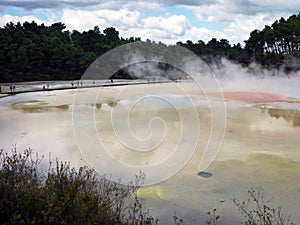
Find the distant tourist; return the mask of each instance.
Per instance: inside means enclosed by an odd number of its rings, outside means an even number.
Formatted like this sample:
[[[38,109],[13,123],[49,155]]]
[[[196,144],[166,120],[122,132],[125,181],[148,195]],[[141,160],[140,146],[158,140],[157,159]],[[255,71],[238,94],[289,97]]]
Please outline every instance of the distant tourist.
[[[82,79],[80,82],[81,86],[83,86]]]
[[[113,79],[111,79],[111,83],[113,83]]]
[[[13,92],[14,92],[16,88],[14,84],[13,87]]]
[[[13,87],[11,83],[10,85],[10,91],[12,92],[13,91]]]
[[[93,79],[93,84],[95,84],[95,81]]]
[[[74,85],[73,80],[71,83],[72,88]]]

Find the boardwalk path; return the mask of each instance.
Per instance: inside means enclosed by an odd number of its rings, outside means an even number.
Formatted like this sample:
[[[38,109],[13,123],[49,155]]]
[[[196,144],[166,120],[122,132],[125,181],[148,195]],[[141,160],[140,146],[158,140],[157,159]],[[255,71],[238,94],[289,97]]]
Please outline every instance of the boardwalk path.
[[[153,84],[160,83],[171,83],[175,81],[169,80],[159,80],[155,81],[139,80],[114,80],[113,82],[109,81],[104,81],[82,81],[82,85],[80,81],[73,81],[73,87],[70,81],[61,81],[39,82],[35,82],[9,83],[1,84],[2,94],[18,94],[32,92],[50,91],[61,90],[85,88],[104,87],[131,85]],[[12,91],[10,90],[10,86],[15,86],[15,89]]]

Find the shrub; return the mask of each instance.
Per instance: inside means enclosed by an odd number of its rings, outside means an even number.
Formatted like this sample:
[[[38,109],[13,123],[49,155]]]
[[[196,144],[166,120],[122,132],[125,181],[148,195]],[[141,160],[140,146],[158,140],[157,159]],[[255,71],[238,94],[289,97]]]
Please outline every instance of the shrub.
[[[15,146],[10,154],[6,153],[0,149],[0,224],[7,224],[105,224],[109,225],[126,224],[130,225],[157,224],[158,220],[150,215],[149,212],[144,210],[142,206],[142,200],[137,196],[138,184],[143,180],[143,175],[136,176],[135,181],[130,185],[125,186],[111,181],[103,177],[99,177],[95,171],[86,167],[81,167],[77,170],[68,163],[56,160],[54,167],[50,161],[49,169],[44,174],[39,167],[42,159],[37,156],[33,157],[32,149],[28,149],[21,153],[17,153]]]
[[[244,224],[247,225],[292,225],[296,223],[290,222],[290,216],[288,216],[282,212],[281,207],[271,207],[270,200],[266,200],[264,194],[263,189],[259,188],[252,188],[248,191],[249,197],[246,201],[242,201],[236,198],[233,199],[233,202],[241,212],[245,219]]]

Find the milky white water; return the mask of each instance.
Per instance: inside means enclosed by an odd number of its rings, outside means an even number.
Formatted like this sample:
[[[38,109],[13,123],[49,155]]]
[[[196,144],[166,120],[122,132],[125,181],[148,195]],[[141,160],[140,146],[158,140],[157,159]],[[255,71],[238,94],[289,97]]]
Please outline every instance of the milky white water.
[[[120,125],[125,118],[126,108],[135,100],[148,95],[158,95],[165,98],[171,98],[176,102],[176,106],[188,114],[193,106],[197,110],[200,127],[200,136],[195,152],[192,157],[184,167],[172,177],[162,182],[149,187],[143,187],[139,194],[146,199],[146,203],[153,213],[160,216],[165,215],[162,220],[166,221],[173,216],[174,210],[190,224],[206,220],[205,212],[214,208],[218,208],[218,213],[224,223],[238,223],[241,218],[239,213],[234,207],[230,199],[237,197],[244,199],[247,197],[247,190],[251,187],[263,187],[266,193],[275,205],[281,205],[284,211],[291,215],[295,222],[300,222],[299,210],[300,206],[300,103],[296,101],[291,102],[251,103],[229,100],[225,101],[227,113],[225,135],[218,156],[206,170],[213,175],[209,178],[203,178],[197,175],[199,171],[199,164],[209,137],[209,132],[211,128],[211,112],[205,96],[201,95],[197,89],[190,84],[184,84],[191,96],[182,95],[175,84],[157,84],[153,85],[141,85],[126,87],[126,91],[121,87],[107,87],[101,90],[101,94],[95,98],[99,92],[98,88],[20,94],[6,97],[0,99],[0,147],[9,150],[14,143],[19,150],[30,147],[36,152],[45,156],[44,164],[48,163],[49,151],[52,159],[58,158],[64,161],[69,161],[75,166],[90,164],[80,152],[80,143],[84,143],[93,150],[93,158],[102,157],[100,152],[95,151],[93,147],[101,142],[114,158],[127,164],[141,166],[155,165],[161,162],[161,158],[169,157],[181,136],[181,119],[172,105],[160,99],[145,98],[136,104],[131,112],[129,120],[133,132],[140,140],[149,137],[149,121],[156,116],[164,120],[167,135],[159,146],[151,153],[151,157],[130,151],[116,138],[112,124],[112,112],[114,112],[114,122]],[[87,132],[81,132],[76,136],[73,129],[72,113],[76,112],[76,129],[88,130],[85,118],[86,111],[95,113],[94,130],[97,134],[96,138],[91,141],[92,135]],[[104,166],[114,173],[121,176],[127,171],[120,171],[113,165],[109,164]],[[193,116],[187,118],[188,127],[196,123]],[[83,95],[73,106],[74,96],[79,92]],[[161,134],[161,126],[157,131],[155,125],[152,129],[153,134]],[[82,142],[77,138],[89,140],[88,142]],[[190,96],[193,101],[193,105],[189,104]],[[118,129],[126,131],[126,126]],[[216,97],[216,101],[222,101]]]

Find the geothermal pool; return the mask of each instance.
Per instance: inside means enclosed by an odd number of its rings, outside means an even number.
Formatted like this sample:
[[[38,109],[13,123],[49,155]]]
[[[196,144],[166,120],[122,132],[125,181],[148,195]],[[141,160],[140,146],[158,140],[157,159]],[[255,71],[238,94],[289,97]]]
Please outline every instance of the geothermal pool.
[[[292,216],[292,221],[300,223],[300,191],[300,100],[273,92],[251,91],[224,89],[224,98],[218,93],[202,93],[192,82],[182,82],[179,89],[176,83],[135,85],[124,87],[86,88],[86,89],[37,92],[7,96],[0,99],[0,147],[8,152],[15,143],[19,151],[29,147],[39,154],[45,156],[44,164],[48,162],[49,157],[71,162],[73,166],[89,165],[106,174],[110,171],[115,178],[126,176],[127,172],[119,169],[130,167],[147,168],[162,165],[150,173],[159,176],[166,172],[167,178],[141,189],[138,194],[145,199],[146,205],[154,215],[161,217],[161,223],[173,223],[172,218],[174,212],[187,223],[196,224],[207,220],[206,212],[216,207],[221,218],[221,223],[237,224],[242,218],[230,199],[235,197],[247,199],[247,190],[253,187],[262,187],[265,191],[266,198],[270,198],[274,206],[281,205],[283,211]],[[207,143],[210,139],[212,122],[211,106],[208,102],[207,95],[221,107],[225,106],[227,114],[217,115],[225,119],[224,137],[217,155],[205,170],[213,175],[207,178],[198,176],[200,162]],[[177,168],[171,177],[167,172],[174,164],[168,162],[169,155],[175,154],[173,161],[182,163],[181,159],[185,153],[182,149],[186,149],[187,154],[193,153]],[[102,154],[107,154],[112,161],[106,161]],[[181,151],[176,149],[182,141]],[[194,151],[189,152],[189,147],[195,147]],[[132,151],[131,146],[138,150]],[[196,141],[196,146],[191,142]]]

